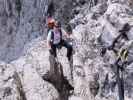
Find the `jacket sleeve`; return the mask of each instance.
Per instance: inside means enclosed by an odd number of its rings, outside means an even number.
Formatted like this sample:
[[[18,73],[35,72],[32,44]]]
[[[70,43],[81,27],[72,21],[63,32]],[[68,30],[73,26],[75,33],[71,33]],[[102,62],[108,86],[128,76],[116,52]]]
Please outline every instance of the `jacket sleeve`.
[[[61,29],[63,37],[65,35],[67,35],[67,33],[62,27]]]
[[[49,31],[47,37],[47,42],[50,42],[51,40],[51,31]]]

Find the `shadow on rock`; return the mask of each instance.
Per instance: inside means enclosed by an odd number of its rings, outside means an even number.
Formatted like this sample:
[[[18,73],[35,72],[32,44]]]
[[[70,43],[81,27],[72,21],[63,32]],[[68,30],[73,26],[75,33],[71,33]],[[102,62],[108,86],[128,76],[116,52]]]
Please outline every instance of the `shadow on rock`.
[[[43,77],[44,80],[50,82],[58,91],[60,95],[60,99],[63,100],[68,100],[68,97],[72,94],[70,92],[74,90],[74,87],[69,83],[67,79],[64,75],[63,72],[63,68],[60,62],[56,61],[54,57],[52,56],[49,57],[50,65],[50,71],[47,72]]]

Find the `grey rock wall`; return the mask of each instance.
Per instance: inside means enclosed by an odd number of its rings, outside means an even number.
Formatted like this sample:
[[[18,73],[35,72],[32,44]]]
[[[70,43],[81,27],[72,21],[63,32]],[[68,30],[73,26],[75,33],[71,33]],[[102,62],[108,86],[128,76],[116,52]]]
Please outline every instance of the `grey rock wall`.
[[[114,67],[112,66],[115,62],[117,57],[113,50],[104,50],[103,45],[108,48],[119,33],[119,31],[123,26],[126,23],[133,25],[132,0],[50,0],[0,0],[0,60],[6,61],[0,63],[0,100],[76,100],[118,100],[118,91],[116,77]],[[73,26],[73,34],[69,37],[73,38],[74,48],[75,52],[73,56],[73,66],[71,66],[66,57],[66,49],[62,48],[58,53],[58,61],[51,61],[54,63],[50,63],[49,54],[48,49],[46,45],[46,26],[45,24],[48,13],[58,20],[60,20],[64,27],[68,23]],[[125,100],[133,100],[133,78],[132,80],[133,72],[132,63],[130,63],[124,71],[125,95]],[[127,33],[127,37],[130,39],[126,41],[128,46],[132,42],[133,36],[132,32],[133,28],[131,26],[131,30]],[[118,43],[115,49],[118,50],[125,41],[126,40],[122,39]],[[132,56],[133,55],[129,55],[128,59],[132,61]],[[129,51],[132,54],[132,44]],[[10,62],[9,64],[5,63],[5,62]],[[61,66],[62,70],[59,70]]]

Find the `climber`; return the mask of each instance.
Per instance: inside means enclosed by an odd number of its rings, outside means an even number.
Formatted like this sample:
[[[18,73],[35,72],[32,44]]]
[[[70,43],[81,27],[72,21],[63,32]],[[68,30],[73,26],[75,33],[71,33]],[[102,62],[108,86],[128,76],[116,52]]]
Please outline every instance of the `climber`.
[[[59,49],[63,46],[67,48],[67,55],[68,61],[71,61],[73,48],[72,47],[67,41],[62,38],[63,35],[67,36],[68,38],[70,34],[64,31],[61,27],[61,23],[59,22],[57,22],[53,19],[49,19],[48,21],[48,25],[49,29],[47,37],[47,45],[49,49],[50,53],[51,54],[55,57],[57,57],[56,50],[57,47]]]

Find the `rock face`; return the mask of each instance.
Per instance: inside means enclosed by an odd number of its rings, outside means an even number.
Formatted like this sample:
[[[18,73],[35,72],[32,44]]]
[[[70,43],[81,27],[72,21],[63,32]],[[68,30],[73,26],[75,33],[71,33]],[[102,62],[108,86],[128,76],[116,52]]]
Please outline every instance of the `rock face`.
[[[31,44],[26,45],[25,49],[24,56],[17,60],[12,62],[11,65],[15,66],[16,69],[19,74],[21,79],[23,83],[23,88],[25,89],[25,93],[27,97],[27,100],[34,100],[32,99],[39,100],[37,99],[42,100],[45,98],[47,100],[68,100],[69,92],[71,90],[73,90],[73,88],[71,84],[69,83],[70,81],[70,77],[71,77],[69,73],[70,69],[68,62],[63,62],[60,65],[58,61],[57,63],[54,58],[49,58],[49,53],[47,48],[46,47],[46,41],[42,40],[42,38],[39,38],[30,43]],[[65,65],[65,63],[68,68],[64,68],[66,67],[61,65]],[[64,57],[59,55],[59,56],[63,58],[63,60],[65,59]],[[50,63],[49,61],[50,59]],[[55,87],[52,87],[53,86]]]
[[[17,84],[14,84],[15,80],[13,77],[15,75],[15,71],[13,67],[2,62],[1,61],[0,74],[1,74],[0,79],[0,85],[1,89],[0,90],[1,90],[0,94],[0,98],[3,100],[9,100],[7,99],[17,100],[18,97],[19,99],[19,94],[16,93],[18,93],[17,90]]]
[[[30,54],[28,57],[22,57],[19,59],[15,61],[10,64],[1,63],[1,67],[0,74],[1,72],[0,83],[1,88],[0,91],[0,96],[1,100],[44,100],[44,97],[47,100],[59,100],[60,98],[58,93],[56,89],[49,83],[43,80],[43,77],[42,79],[41,74],[37,74],[40,72],[36,70],[37,68],[34,61],[30,60],[30,56],[31,58]],[[44,66],[45,69],[46,68],[48,66]]]
[[[121,100],[119,92],[121,92],[119,87],[122,81],[124,84],[123,88],[124,90],[124,100],[133,100],[133,62],[132,64],[133,58],[132,54],[133,50],[133,35],[132,31],[133,19],[133,11],[132,7],[133,3],[132,0],[60,0],[0,0],[0,43],[1,43],[0,50],[0,59],[6,62],[0,62],[0,100],[68,100]],[[53,58],[49,53],[49,51],[46,45],[46,27],[45,23],[46,21],[46,17],[51,15],[62,22],[64,28],[67,23],[73,28],[73,34],[69,37],[72,38],[72,43],[74,51],[73,56],[73,63],[68,62],[66,55],[66,49],[57,50],[57,55],[58,59]],[[118,75],[119,71],[124,77],[120,82]],[[124,27],[128,23],[130,27],[125,33]],[[118,65],[121,66],[122,65],[126,67],[122,67],[118,72]],[[116,64],[117,58],[120,58],[120,62]],[[121,52],[121,50],[124,50],[124,56]],[[128,50],[128,53],[125,51]]]
[[[43,21],[45,17],[44,15],[45,11],[45,5],[47,5],[46,0],[41,1],[35,0],[29,0],[31,1],[23,0],[1,0],[0,4],[1,10],[0,9],[1,15],[0,17],[1,21],[1,33],[0,31],[1,37],[0,35],[1,39],[0,55],[0,59],[6,61],[10,61],[14,59],[15,59],[21,55],[23,48],[25,44],[26,43],[32,39],[37,37],[43,34],[43,30],[44,30],[42,25],[44,24]]]
[[[18,0],[1,0],[0,3],[0,44],[1,42],[0,51],[0,59],[4,61],[9,62],[16,59],[21,55],[25,44],[34,39],[38,37],[43,35],[45,39],[46,35],[46,27],[45,22],[46,24],[46,18],[51,9],[49,10],[51,4],[53,3],[54,8],[53,8],[52,12],[54,12],[53,15],[59,19],[59,18],[63,20],[62,21],[63,24],[69,21],[72,15],[70,14],[71,15],[66,14],[72,12],[71,9],[72,8],[73,8],[71,0],[64,0],[60,2],[60,0]],[[63,16],[65,16],[65,19],[63,19]],[[63,14],[58,14],[61,13]]]
[[[115,78],[114,68],[113,70],[112,66],[116,60],[117,56],[115,54],[112,50],[102,51],[99,50],[104,50],[104,46],[106,48],[110,47],[110,46],[119,33],[118,31],[122,28],[125,23],[130,23],[128,24],[132,25],[132,16],[133,18],[131,11],[133,10],[126,5],[122,5],[119,1],[113,2],[109,1],[112,3],[109,3],[105,9],[99,9],[105,4],[100,4],[93,8],[91,12],[87,14],[83,12],[79,14],[78,18],[78,20],[76,16],[71,22],[73,25],[74,23],[76,27],[73,31],[75,39],[77,42],[77,51],[73,58],[74,60],[74,64],[75,72],[78,76],[79,77],[74,76],[75,80],[75,92],[78,97],[79,95],[85,100],[84,97],[88,100],[93,100],[95,97],[95,100],[114,100],[118,99],[118,91],[116,87],[118,84],[116,85],[117,82]],[[125,93],[125,100],[132,99],[133,97],[129,96],[126,91],[131,91],[127,88],[126,84],[128,84],[125,77],[124,78],[125,88],[124,86]],[[132,40],[131,36],[132,36],[130,31],[132,30],[132,27],[128,33],[127,31],[127,36],[129,39],[129,41]],[[128,76],[130,77],[129,73],[131,74],[128,70],[127,75],[124,71],[124,75]],[[87,93],[88,95],[89,96],[85,97]],[[120,40],[121,43],[124,40]],[[132,88],[131,84],[129,87]],[[118,48],[116,45],[117,49],[115,50],[118,50]],[[128,37],[129,35],[130,33],[130,37]],[[120,43],[118,43],[119,47]],[[102,53],[104,53],[103,57]],[[88,91],[87,89],[89,89],[89,93]]]

